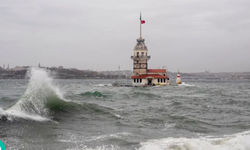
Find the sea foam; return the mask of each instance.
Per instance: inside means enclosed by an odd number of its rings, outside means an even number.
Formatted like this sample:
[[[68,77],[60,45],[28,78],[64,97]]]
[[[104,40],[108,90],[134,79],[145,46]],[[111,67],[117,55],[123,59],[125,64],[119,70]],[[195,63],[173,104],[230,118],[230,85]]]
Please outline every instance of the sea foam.
[[[194,86],[196,85],[187,84],[184,82],[180,83],[182,84],[178,84],[178,86]]]
[[[232,135],[228,135],[221,137],[203,137],[191,139],[185,138],[170,138],[155,140],[150,140],[146,142],[141,143],[141,148],[140,146],[139,150],[249,150],[250,148],[250,141],[249,143],[250,137],[250,131],[245,132]]]

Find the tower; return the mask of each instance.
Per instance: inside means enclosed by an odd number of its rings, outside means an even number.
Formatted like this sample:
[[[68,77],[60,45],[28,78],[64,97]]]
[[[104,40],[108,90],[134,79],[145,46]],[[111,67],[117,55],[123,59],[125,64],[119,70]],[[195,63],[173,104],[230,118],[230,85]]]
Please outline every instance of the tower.
[[[181,84],[181,81],[179,69],[178,71],[176,81],[177,86],[179,84]]]
[[[133,61],[133,75],[137,75],[146,74],[147,72],[148,66],[147,62],[150,58],[150,56],[148,56],[148,51],[147,47],[144,42],[145,41],[142,37],[142,34],[141,25],[145,23],[145,21],[143,20],[141,20],[141,13],[140,15],[140,36],[138,40],[137,38],[137,43],[135,47],[134,48],[133,52],[134,54],[131,58]]]

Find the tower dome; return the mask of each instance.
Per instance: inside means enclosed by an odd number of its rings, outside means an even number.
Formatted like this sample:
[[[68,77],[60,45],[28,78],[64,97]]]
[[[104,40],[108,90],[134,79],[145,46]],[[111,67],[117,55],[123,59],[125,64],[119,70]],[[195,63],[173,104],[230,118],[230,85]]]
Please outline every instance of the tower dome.
[[[138,40],[137,38],[137,43],[134,49],[135,50],[147,50],[147,47],[144,42],[145,40],[146,39],[139,38]]]

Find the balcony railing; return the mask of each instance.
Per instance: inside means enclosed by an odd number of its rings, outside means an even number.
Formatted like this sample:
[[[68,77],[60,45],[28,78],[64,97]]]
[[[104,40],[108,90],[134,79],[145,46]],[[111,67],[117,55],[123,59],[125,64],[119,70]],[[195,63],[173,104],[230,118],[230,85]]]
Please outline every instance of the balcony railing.
[[[140,55],[138,56],[131,56],[131,59],[136,60],[145,60],[145,59],[149,60],[151,57],[150,56]]]

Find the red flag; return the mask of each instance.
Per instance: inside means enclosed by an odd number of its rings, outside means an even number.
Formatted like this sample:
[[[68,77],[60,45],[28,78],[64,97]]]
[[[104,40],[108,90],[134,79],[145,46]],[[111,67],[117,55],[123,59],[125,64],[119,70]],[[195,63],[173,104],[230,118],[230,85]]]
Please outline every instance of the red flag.
[[[141,24],[144,24],[145,22],[145,20],[141,20]]]

